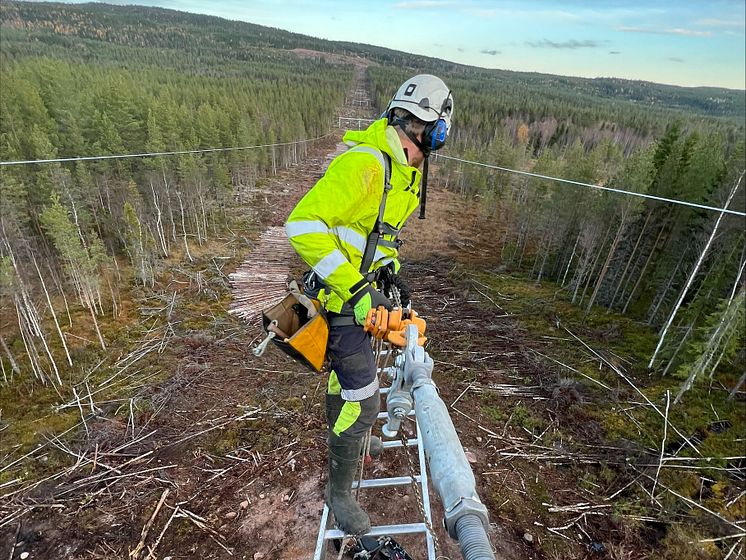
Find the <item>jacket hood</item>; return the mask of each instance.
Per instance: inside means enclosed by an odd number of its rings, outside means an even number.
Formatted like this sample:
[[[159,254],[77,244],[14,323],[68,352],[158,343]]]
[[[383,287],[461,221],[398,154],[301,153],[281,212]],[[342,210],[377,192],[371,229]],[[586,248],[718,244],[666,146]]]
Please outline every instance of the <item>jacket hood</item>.
[[[356,131],[352,130],[345,133],[343,137],[343,142],[349,146],[354,146],[362,143],[371,145],[386,153],[396,162],[401,165],[408,166],[408,162],[403,150],[399,136],[395,129],[388,125],[388,121],[385,117],[373,122],[366,130]]]

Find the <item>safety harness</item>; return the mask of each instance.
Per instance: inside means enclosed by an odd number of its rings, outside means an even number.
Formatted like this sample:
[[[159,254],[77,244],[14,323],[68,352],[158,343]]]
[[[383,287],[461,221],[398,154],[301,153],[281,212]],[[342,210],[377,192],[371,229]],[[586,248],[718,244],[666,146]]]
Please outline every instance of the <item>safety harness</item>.
[[[368,237],[360,266],[360,271],[362,275],[368,277],[370,267],[373,263],[376,251],[379,246],[399,249],[401,242],[398,238],[400,231],[384,222],[384,216],[387,198],[389,192],[392,188],[390,183],[391,171],[391,160],[389,155],[384,152],[380,152],[383,157],[384,165],[384,185],[382,197],[379,207],[378,215],[374,226]],[[384,235],[389,235],[394,237],[394,241],[390,241],[380,238]]]
[[[325,313],[318,300],[319,292],[327,287],[314,271],[310,270],[303,275],[303,291],[296,284],[291,283],[288,295],[280,302],[263,313],[263,324],[267,337],[254,351],[255,356],[261,356],[270,340],[287,354],[317,371],[321,370],[325,358],[330,325],[334,327],[356,325],[354,311],[350,305],[345,302],[340,313]],[[350,151],[363,151],[373,154],[383,163],[384,173],[384,188],[375,224],[366,241],[360,268],[363,278],[360,282],[360,288],[366,283],[380,280],[378,271],[370,272],[378,247],[398,248],[402,243],[398,238],[400,231],[384,222],[385,208],[388,194],[392,188],[390,183],[391,171],[391,161],[389,155],[371,146],[354,146]],[[393,240],[382,239],[384,235],[392,236]]]
[[[391,159],[388,154],[371,146],[358,145],[348,151],[362,151],[376,155],[383,164],[384,172],[384,179],[383,192],[375,224],[367,238],[359,270],[363,277],[357,287],[361,287],[366,283],[378,280],[377,271],[370,272],[370,268],[374,262],[378,247],[399,248],[403,242],[397,238],[401,230],[386,223],[384,219],[387,197],[392,188],[390,181],[391,177]],[[350,305],[345,302],[339,314],[333,314],[328,316],[329,325],[334,327],[356,325],[354,311]],[[321,289],[326,287],[313,271],[308,271],[303,278],[305,293],[315,298]],[[393,240],[384,239],[383,236],[392,236]]]

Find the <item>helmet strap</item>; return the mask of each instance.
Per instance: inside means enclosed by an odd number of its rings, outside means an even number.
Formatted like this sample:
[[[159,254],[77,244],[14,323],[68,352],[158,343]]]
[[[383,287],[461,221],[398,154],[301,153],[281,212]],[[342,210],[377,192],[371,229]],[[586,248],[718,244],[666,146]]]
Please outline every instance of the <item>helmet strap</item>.
[[[428,155],[425,156],[423,168],[423,176],[420,188],[420,210],[419,219],[425,219],[426,204],[427,196],[428,165],[429,159]]]

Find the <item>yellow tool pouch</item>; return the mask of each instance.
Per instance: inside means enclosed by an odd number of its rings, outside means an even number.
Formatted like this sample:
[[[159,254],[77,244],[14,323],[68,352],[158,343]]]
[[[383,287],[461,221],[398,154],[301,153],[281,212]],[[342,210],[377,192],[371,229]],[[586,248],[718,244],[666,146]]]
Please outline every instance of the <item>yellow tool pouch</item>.
[[[295,283],[291,283],[291,292],[280,302],[263,313],[263,325],[268,338],[254,350],[254,355],[261,356],[269,340],[292,358],[305,364],[315,371],[320,371],[325,360],[329,333],[329,327],[324,311],[319,302],[300,293]]]

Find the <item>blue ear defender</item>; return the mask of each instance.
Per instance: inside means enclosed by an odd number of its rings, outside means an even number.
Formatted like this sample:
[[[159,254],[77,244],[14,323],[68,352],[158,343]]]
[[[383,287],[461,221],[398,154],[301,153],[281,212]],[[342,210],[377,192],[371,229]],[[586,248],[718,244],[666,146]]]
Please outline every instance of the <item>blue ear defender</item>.
[[[446,141],[448,133],[447,125],[444,119],[438,119],[438,120],[428,124],[424,131],[423,144],[429,148],[432,151],[442,148]]]

